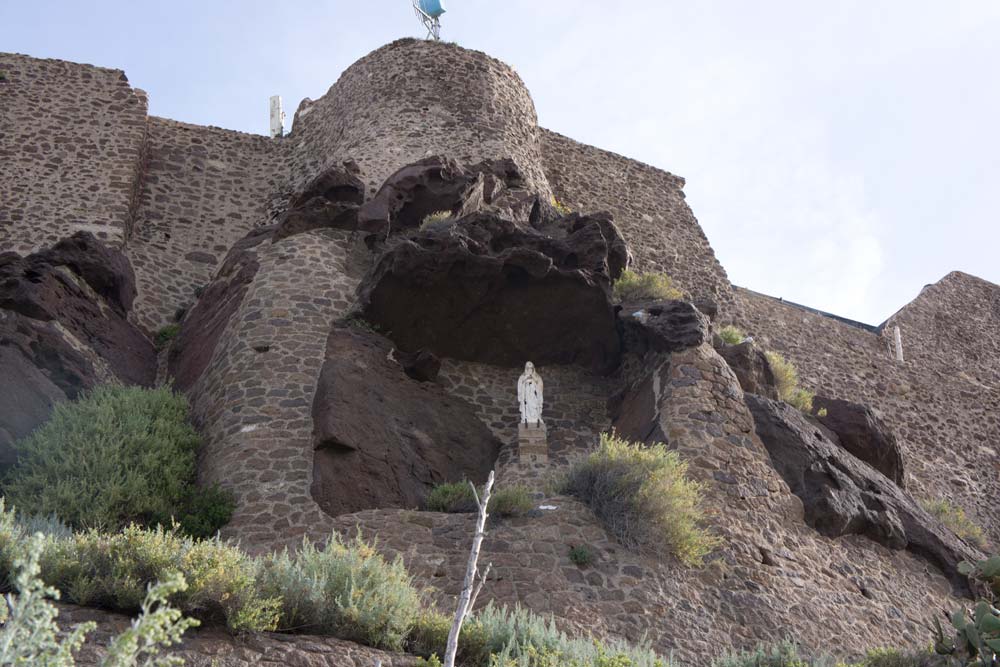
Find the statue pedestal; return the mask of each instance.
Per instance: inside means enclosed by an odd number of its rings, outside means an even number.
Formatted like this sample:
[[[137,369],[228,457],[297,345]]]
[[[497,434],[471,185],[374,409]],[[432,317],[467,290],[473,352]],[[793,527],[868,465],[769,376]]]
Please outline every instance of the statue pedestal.
[[[548,463],[547,431],[545,424],[528,424],[521,422],[518,427],[518,455],[521,463]]]

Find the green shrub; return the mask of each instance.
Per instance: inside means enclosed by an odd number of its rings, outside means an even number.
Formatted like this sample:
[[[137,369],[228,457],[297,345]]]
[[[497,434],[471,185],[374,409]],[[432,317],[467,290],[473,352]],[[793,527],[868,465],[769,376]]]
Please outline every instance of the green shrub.
[[[802,411],[808,413],[812,412],[815,393],[798,387],[799,379],[796,367],[779,353],[772,351],[767,351],[766,356],[775,379],[777,389],[780,399]]]
[[[731,652],[712,662],[712,667],[809,667],[810,663],[799,656],[798,646],[794,643],[786,640],[772,645],[761,645],[750,651]]]
[[[569,557],[572,562],[581,567],[589,566],[593,562],[594,558],[593,553],[590,548],[585,545],[578,545],[570,548]]]
[[[959,571],[963,574],[988,586],[996,599],[1000,599],[1000,555],[995,555],[976,563],[963,562],[959,564]]]
[[[201,439],[188,421],[189,411],[186,399],[167,388],[149,389],[134,387],[105,386],[94,389],[74,402],[57,404],[50,419],[28,437],[15,444],[19,462],[9,471],[2,487],[9,503],[39,516],[54,515],[74,527],[114,530],[133,522],[148,525],[171,525],[176,518],[184,531],[196,536],[210,536],[229,520],[233,507],[232,499],[217,487],[201,489],[195,486],[196,454]]]
[[[468,481],[447,483],[435,486],[428,495],[424,503],[425,509],[429,511],[449,513],[463,513],[476,512],[477,508],[474,495]]]
[[[180,332],[181,328],[179,324],[173,323],[163,327],[156,332],[154,339],[154,346],[156,350],[164,350],[170,343]]]
[[[40,570],[39,561],[44,545],[44,537],[38,535],[26,542],[26,549],[14,565],[13,578],[18,596],[8,596],[6,607],[0,608],[0,665],[46,665],[50,667],[71,667],[76,664],[72,653],[82,646],[86,635],[97,627],[92,621],[80,624],[60,640],[60,631],[55,621],[59,611],[46,598],[59,599],[59,591],[45,586],[39,576]],[[180,665],[184,662],[178,658],[156,658],[161,648],[179,643],[186,629],[199,625],[197,620],[183,618],[181,612],[168,606],[167,597],[185,590],[186,584],[182,576],[174,575],[166,581],[151,585],[141,605],[140,613],[129,628],[111,641],[106,657],[100,663],[101,667],[131,667],[141,660],[144,665]]]
[[[282,597],[282,628],[330,635],[389,650],[401,650],[405,639],[422,613],[421,593],[415,588],[401,560],[388,563],[371,547],[358,538],[345,544],[335,533],[321,550],[305,538],[301,549],[294,555],[285,552],[267,558],[262,570],[261,587],[267,596]]]
[[[187,589],[169,595],[170,602],[186,614],[212,625],[225,625],[233,631],[261,631],[274,629],[277,623],[278,600],[261,596],[257,586],[258,562],[234,545],[217,539],[196,540],[159,527],[150,531],[133,525],[118,533],[106,534],[93,530],[78,533],[69,539],[47,537],[41,563],[41,577],[47,584],[60,590],[69,602],[127,613],[138,613],[150,583],[169,580],[174,573],[180,573],[188,583]]]
[[[459,655],[462,664],[486,667],[665,667],[665,663],[645,644],[633,646],[617,641],[606,643],[589,638],[571,638],[556,628],[551,618],[547,619],[519,607],[512,609],[494,607],[492,603],[469,620],[470,632],[461,634]]]
[[[0,81],[4,81],[8,80],[8,76],[6,72],[2,71],[0,71]]]
[[[730,345],[737,345],[743,342],[746,337],[745,333],[737,327],[733,325],[726,325],[719,330],[718,334],[724,342]]]
[[[446,483],[435,486],[428,495],[424,504],[426,510],[431,511],[451,513],[473,513],[479,510],[469,481]],[[534,509],[535,503],[530,490],[522,485],[513,485],[498,489],[495,489],[491,497],[488,511],[491,516],[504,518],[514,516],[522,516]]]
[[[697,565],[710,553],[720,542],[703,528],[702,485],[687,476],[687,465],[676,452],[670,451],[661,443],[646,446],[629,442],[610,434],[602,434],[599,449],[574,468],[568,478],[566,491],[584,501],[625,546],[660,553],[667,550],[686,564]]]
[[[553,207],[559,215],[564,216],[571,214],[573,212],[572,208],[567,205],[554,196],[551,199],[551,203]]]
[[[921,500],[921,504],[926,511],[934,516],[956,535],[981,549],[986,546],[985,534],[982,528],[970,519],[962,508],[954,505],[944,498],[936,500]]]
[[[489,515],[503,518],[515,516],[522,516],[535,509],[536,504],[532,494],[527,487],[520,485],[511,485],[496,490],[491,497],[488,509]]]
[[[946,661],[940,657],[935,655],[929,651],[900,651],[895,649],[881,648],[868,651],[865,657],[858,663],[854,663],[847,667],[945,667]]]
[[[622,303],[626,302],[650,300],[679,300],[685,298],[685,294],[680,290],[674,287],[670,277],[662,273],[639,273],[626,269],[614,283],[613,288],[613,294],[615,301]]]
[[[383,333],[379,325],[371,323],[359,316],[356,315],[343,318],[340,322],[343,325],[355,328],[370,333],[379,334]]]
[[[451,210],[441,210],[429,214],[424,217],[420,225],[419,229],[424,230],[437,224],[450,220],[453,216]]]

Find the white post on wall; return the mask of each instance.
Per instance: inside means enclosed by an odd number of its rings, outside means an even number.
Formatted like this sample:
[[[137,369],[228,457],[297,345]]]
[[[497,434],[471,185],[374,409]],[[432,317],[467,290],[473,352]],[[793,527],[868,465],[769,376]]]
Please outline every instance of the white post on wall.
[[[270,96],[270,134],[271,138],[275,138],[283,136],[284,128],[285,114],[282,108],[282,103],[281,96]]]
[[[904,362],[904,358],[903,354],[902,343],[901,330],[899,326],[895,326],[894,329],[895,351],[896,355],[896,360],[899,362]]]

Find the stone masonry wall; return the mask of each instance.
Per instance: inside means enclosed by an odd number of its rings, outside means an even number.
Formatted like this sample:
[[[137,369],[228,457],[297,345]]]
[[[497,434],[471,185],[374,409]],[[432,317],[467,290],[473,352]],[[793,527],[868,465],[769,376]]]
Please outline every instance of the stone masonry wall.
[[[405,38],[378,49],[350,66],[322,99],[304,101],[297,112],[290,139],[296,145],[292,182],[299,186],[327,166],[351,158],[357,161],[372,195],[395,170],[432,154],[445,154],[463,163],[474,163],[486,158],[512,157],[524,171],[531,185],[548,197],[549,190],[541,162],[537,120],[533,102],[521,79],[509,66],[482,53],[447,44]]]
[[[908,306],[896,316],[902,328],[906,361],[900,365],[890,351],[891,326],[880,335],[744,290],[738,290],[740,309],[726,317],[754,337],[762,347],[780,352],[796,365],[803,385],[824,395],[868,404],[880,411],[900,439],[906,471],[906,484],[912,495],[924,499],[944,498],[965,509],[973,520],[985,528],[994,547],[1000,545],[1000,519],[995,510],[1000,484],[1000,385],[980,382],[950,360],[962,357],[962,350],[975,349],[977,337],[938,341],[936,329],[925,329],[926,324],[941,320],[939,314],[953,313],[949,327],[969,327],[983,317],[979,312],[961,313],[950,300],[932,301],[933,297],[967,293],[956,289],[953,280],[946,279],[944,285],[928,288],[912,309]],[[989,337],[989,328],[978,333]]]
[[[545,172],[559,201],[575,210],[586,212],[605,210],[612,212],[634,255],[635,270],[667,272],[679,286],[696,297],[708,297],[726,305],[731,299],[729,281],[685,199],[683,178],[619,155],[579,143],[552,131],[541,130]]]
[[[904,359],[924,367],[932,367],[944,373],[958,373],[970,382],[995,387],[1000,386],[1000,311],[1000,286],[961,272],[952,272],[936,283],[926,287],[919,296],[890,318],[884,327],[890,336],[892,327],[899,325],[903,334]]]
[[[138,179],[145,132],[147,102],[144,92],[133,89],[122,71],[50,59],[42,60],[16,54],[0,53],[0,149],[0,251],[13,250],[25,255],[80,231],[89,231],[105,241],[122,246],[130,222],[131,204]]]
[[[178,309],[189,306],[195,298],[195,291],[210,281],[231,246],[255,227],[268,222],[270,197],[283,188],[286,176],[284,143],[264,137],[211,127],[203,127],[152,117],[149,121],[148,154],[134,234],[128,244],[127,253],[135,269],[139,294],[135,306],[137,321],[151,332],[170,322]]]

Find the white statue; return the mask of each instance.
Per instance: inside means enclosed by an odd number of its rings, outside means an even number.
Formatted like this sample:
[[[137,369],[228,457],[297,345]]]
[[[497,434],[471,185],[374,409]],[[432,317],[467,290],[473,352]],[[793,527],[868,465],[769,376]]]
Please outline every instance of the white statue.
[[[526,424],[539,426],[543,424],[541,416],[543,407],[543,381],[541,377],[535,370],[533,363],[529,361],[526,363],[524,372],[520,377],[517,384],[517,394],[520,410],[521,422]]]

